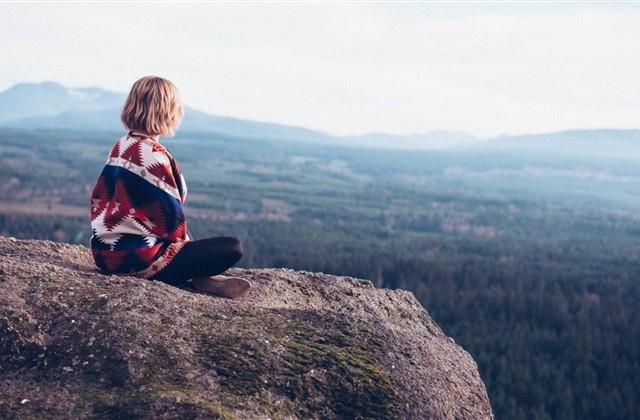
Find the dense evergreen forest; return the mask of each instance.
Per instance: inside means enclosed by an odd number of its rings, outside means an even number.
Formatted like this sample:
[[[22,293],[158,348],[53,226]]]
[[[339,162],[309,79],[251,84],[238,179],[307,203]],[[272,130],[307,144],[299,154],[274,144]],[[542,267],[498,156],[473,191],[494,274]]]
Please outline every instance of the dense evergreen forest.
[[[497,153],[493,151],[421,152],[388,151],[231,138],[186,132],[164,142],[181,164],[189,186],[187,209],[190,230],[195,238],[226,233],[240,237],[246,250],[242,267],[277,266],[370,278],[377,286],[411,290],[443,329],[474,356],[486,384],[497,419],[640,419],[640,216],[636,215],[640,205],[640,166],[628,161],[548,156],[541,153]],[[106,158],[107,150],[120,133],[68,131],[0,131],[0,234],[87,244],[89,239],[88,196]]]

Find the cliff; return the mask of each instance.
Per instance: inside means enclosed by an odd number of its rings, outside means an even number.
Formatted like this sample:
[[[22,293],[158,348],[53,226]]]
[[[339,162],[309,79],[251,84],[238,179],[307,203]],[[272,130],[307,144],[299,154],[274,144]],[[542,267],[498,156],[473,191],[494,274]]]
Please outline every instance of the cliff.
[[[484,384],[472,357],[443,333],[409,291],[376,289],[367,280],[282,269],[233,269],[233,274],[252,280],[253,287],[247,296],[237,300],[229,300],[132,277],[106,276],[96,272],[88,248],[51,242],[0,237],[0,418],[264,418],[384,418],[489,419],[493,417]]]

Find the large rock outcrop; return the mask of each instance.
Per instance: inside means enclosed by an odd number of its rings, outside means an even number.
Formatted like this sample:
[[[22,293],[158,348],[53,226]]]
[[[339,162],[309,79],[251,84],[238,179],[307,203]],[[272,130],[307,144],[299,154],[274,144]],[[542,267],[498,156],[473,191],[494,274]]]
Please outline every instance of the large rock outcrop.
[[[88,248],[51,242],[0,237],[0,418],[322,418],[489,419],[493,417],[484,384],[470,355],[443,333],[409,291],[376,289],[367,280],[280,269],[234,269],[232,273],[250,279],[254,284],[249,294],[238,300],[228,300],[131,277],[107,276],[96,273]]]

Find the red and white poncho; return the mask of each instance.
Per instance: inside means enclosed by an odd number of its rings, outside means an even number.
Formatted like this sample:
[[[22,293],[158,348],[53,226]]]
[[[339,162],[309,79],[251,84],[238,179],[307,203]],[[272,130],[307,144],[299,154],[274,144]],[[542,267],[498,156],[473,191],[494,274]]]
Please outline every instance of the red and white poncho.
[[[105,165],[96,183],[91,196],[90,208],[92,233],[91,246],[96,265],[105,273],[125,273],[144,278],[149,278],[166,266],[178,252],[190,239],[187,233],[187,225],[182,207],[187,195],[186,183],[178,165],[168,150],[153,137],[136,131],[129,131],[127,135],[117,140],[111,149]]]

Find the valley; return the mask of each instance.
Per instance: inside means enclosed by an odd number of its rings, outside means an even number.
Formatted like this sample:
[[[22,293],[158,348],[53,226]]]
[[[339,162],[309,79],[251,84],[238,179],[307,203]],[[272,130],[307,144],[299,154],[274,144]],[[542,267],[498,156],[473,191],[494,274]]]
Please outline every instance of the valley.
[[[639,415],[640,387],[640,314],[636,306],[640,293],[640,176],[638,131],[558,133],[549,147],[549,136],[508,145],[461,146],[448,150],[398,150],[244,137],[193,131],[162,140],[180,163],[189,187],[186,210],[192,236],[236,235],[246,248],[241,267],[282,267],[369,278],[379,287],[410,289],[445,331],[475,356],[498,418],[520,419],[583,418],[633,418]],[[0,130],[0,235],[89,244],[88,198],[111,145],[122,131],[4,128]],[[596,154],[604,137],[618,146]]]

